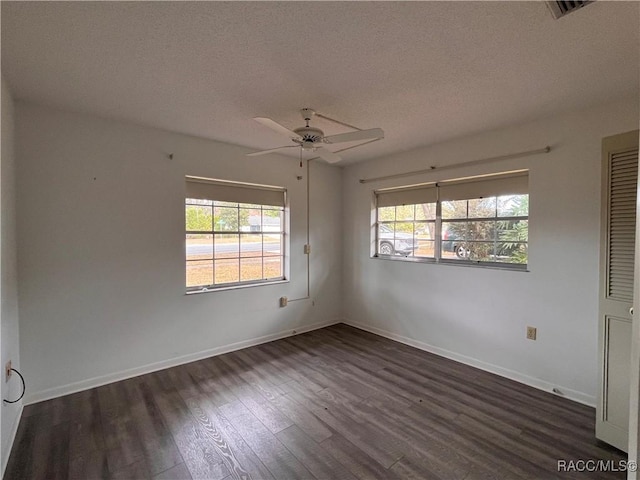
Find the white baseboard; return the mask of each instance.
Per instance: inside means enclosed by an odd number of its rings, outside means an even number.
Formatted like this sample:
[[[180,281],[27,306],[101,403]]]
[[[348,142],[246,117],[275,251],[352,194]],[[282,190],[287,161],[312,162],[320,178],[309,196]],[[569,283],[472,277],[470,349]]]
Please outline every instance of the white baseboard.
[[[591,395],[555,384],[467,356],[438,347],[381,329],[352,321],[347,319],[338,319],[306,326],[297,329],[297,334],[303,333],[339,323],[343,323],[452,360],[513,380],[544,391],[552,393],[554,388],[558,388],[563,393],[562,397],[593,407],[596,405],[596,398]],[[24,400],[24,405],[27,405],[100,386],[133,377],[211,357],[291,336],[291,330],[280,332],[235,343],[143,366],[56,387],[27,395]],[[13,434],[17,432],[18,417]]]
[[[508,369],[495,365],[464,355],[454,352],[384,330],[345,319],[343,323],[410,346],[459,362],[518,382],[577,402],[594,408],[596,404],[596,397],[588,394],[555,384]],[[552,391],[555,388],[559,389],[563,394],[559,395]]]
[[[88,379],[32,393],[25,396],[24,405],[28,405],[42,401],[78,392],[160,370],[185,364],[207,358],[292,336],[292,329],[279,332],[194,353],[114,373]],[[342,322],[341,318],[296,328],[296,335],[322,328]]]
[[[14,419],[9,438],[6,444],[2,446],[2,463],[1,467],[0,478],[4,478],[4,475],[8,462],[18,429],[19,425],[22,415],[23,408],[23,404],[21,403],[17,414]]]

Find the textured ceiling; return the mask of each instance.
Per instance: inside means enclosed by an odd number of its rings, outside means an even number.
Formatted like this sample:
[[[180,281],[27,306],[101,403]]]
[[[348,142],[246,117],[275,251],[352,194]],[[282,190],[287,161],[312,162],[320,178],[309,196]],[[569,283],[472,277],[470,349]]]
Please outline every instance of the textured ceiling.
[[[361,128],[384,128],[386,139],[342,154],[346,164],[473,133],[639,93],[639,4],[635,2],[596,2],[557,21],[541,2],[2,2],[2,73],[18,99],[114,118],[261,149],[287,144],[288,140],[251,120],[255,116],[268,116],[292,129],[303,124],[298,109],[308,107]],[[347,131],[319,121],[314,124],[329,134]]]

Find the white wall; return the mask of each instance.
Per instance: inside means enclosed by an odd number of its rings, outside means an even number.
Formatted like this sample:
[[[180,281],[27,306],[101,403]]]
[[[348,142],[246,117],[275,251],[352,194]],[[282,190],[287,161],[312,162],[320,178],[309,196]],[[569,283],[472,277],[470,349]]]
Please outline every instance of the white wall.
[[[17,103],[18,193],[18,224],[22,371],[28,376],[28,403],[214,353],[286,332],[338,321],[343,315],[349,322],[544,388],[558,387],[571,397],[593,405],[597,391],[597,329],[601,137],[637,128],[638,104],[631,100],[482,134],[349,167],[344,170],[312,162],[312,294],[316,302],[298,301],[281,310],[277,298],[304,296],[306,288],[304,181],[295,180],[303,172],[294,159],[274,155],[257,159],[244,157],[245,149],[199,138],[26,104]],[[372,189],[382,187],[527,167],[530,171],[530,273],[441,265],[411,264],[369,258]],[[292,283],[184,296],[183,179],[185,174],[287,186],[292,204]],[[425,175],[415,178],[360,185],[358,179],[538,148],[548,144],[554,148],[550,154]],[[538,327],[538,341],[525,340],[525,325]]]
[[[637,98],[622,102],[486,133],[349,167],[343,177],[344,227],[344,312],[347,321],[369,329],[542,388],[558,387],[569,397],[594,405],[597,393],[597,345],[599,266],[601,140],[605,136],[636,129],[638,125]],[[417,264],[370,258],[372,190],[378,188],[517,169],[530,168],[530,225],[529,272],[430,264]],[[547,145],[554,149],[548,154],[426,174],[421,176],[360,185],[357,179],[422,169],[540,148]],[[538,327],[538,341],[525,340],[526,325]]]
[[[18,310],[18,286],[17,265],[15,179],[14,142],[14,105],[12,97],[3,77],[1,83],[1,150],[0,173],[0,357],[2,368],[0,379],[0,394],[3,399],[17,399],[22,391],[19,379],[14,375],[8,383],[4,380],[4,366],[10,359],[14,368],[20,369]],[[7,404],[1,401],[0,412],[1,434],[1,448],[0,455],[1,467],[0,478],[4,472],[22,408],[22,402]]]
[[[300,297],[306,294],[306,257],[302,251],[306,238],[306,182],[295,177],[306,174],[295,159],[274,155],[256,158],[245,157],[246,148],[90,116],[58,111],[17,102],[16,141],[19,149],[18,178],[18,229],[22,367],[28,383],[27,403],[224,351],[288,333],[338,321],[341,316],[341,212],[340,169],[321,163],[311,163],[311,283],[312,301],[299,301],[280,309],[279,296]],[[291,283],[280,284],[185,296],[184,233],[184,175],[189,175],[286,186],[291,207]]]

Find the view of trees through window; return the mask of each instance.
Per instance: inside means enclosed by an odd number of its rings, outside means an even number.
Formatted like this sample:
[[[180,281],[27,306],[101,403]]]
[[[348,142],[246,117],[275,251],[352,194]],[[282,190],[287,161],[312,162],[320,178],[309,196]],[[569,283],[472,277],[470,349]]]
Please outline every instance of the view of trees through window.
[[[492,197],[477,199],[448,201],[442,202],[443,251],[453,252],[456,258],[480,261],[527,264],[528,223],[528,195],[509,195],[511,196]]]
[[[186,233],[186,285],[188,289],[199,289],[204,287],[279,279],[284,278],[283,267],[283,220],[284,209],[280,207],[254,204],[248,204],[187,198],[185,205]]]
[[[377,209],[378,221],[377,253],[383,255],[398,255],[409,257],[436,258],[436,228],[440,227],[440,258],[445,259],[481,262],[521,264],[527,264],[529,198],[527,194],[521,194],[472,199],[441,201],[440,222],[437,222],[437,203],[382,207]]]

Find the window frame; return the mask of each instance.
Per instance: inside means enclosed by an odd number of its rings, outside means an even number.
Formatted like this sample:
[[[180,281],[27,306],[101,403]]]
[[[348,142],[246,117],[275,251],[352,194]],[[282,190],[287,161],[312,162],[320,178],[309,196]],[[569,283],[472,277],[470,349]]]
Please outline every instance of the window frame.
[[[526,216],[498,216],[496,204],[496,217],[442,219],[442,203],[450,200],[441,200],[438,193],[440,185],[435,182],[424,184],[425,188],[436,187],[436,201],[427,203],[435,203],[436,211],[434,239],[434,252],[433,257],[416,256],[412,253],[407,255],[383,254],[379,252],[381,240],[379,236],[379,226],[400,223],[408,223],[408,221],[386,221],[379,218],[379,209],[385,207],[378,207],[378,196],[381,191],[373,190],[373,236],[374,240],[371,252],[371,258],[375,258],[387,260],[420,263],[464,266],[519,271],[529,271],[529,257],[528,253],[529,243],[529,235],[527,235],[527,242],[517,242],[526,243],[527,251],[527,263],[515,263],[477,260],[458,258],[442,258],[442,246],[443,224],[450,223],[464,223],[480,221],[517,221],[526,220],[529,225],[530,220],[529,211]],[[510,194],[495,194],[482,197],[461,198],[456,200],[470,201],[479,198],[498,198]],[[505,172],[476,177],[478,182],[494,176],[498,178],[502,175],[507,175],[511,172]],[[381,190],[384,191],[389,190],[416,189],[416,185],[407,185]],[[414,213],[414,233],[416,223],[426,223],[433,222],[432,220],[416,221]],[[466,183],[473,183],[474,178],[464,179]],[[530,195],[528,187],[526,194],[520,193],[513,195]],[[479,243],[485,242],[479,239]]]
[[[395,250],[397,242],[403,242],[396,237],[397,229],[394,225],[410,223],[413,225],[412,233],[413,231],[411,248],[412,250],[416,250],[415,245],[416,241],[415,239],[416,225],[433,225],[434,231],[434,237],[430,241],[434,243],[434,257],[416,257],[412,256],[412,258],[431,260],[435,259],[436,237],[435,233],[437,232],[437,214],[434,214],[434,218],[416,220],[416,214],[414,209],[413,220],[402,219],[398,221],[397,217],[393,220],[380,220],[378,216],[379,214],[379,210],[376,206],[375,223],[375,238],[376,236],[375,250],[374,254],[377,255],[392,257],[396,255],[390,255],[380,254],[378,250],[381,243],[385,243],[385,239],[389,243],[387,238],[380,238],[379,234],[381,225],[385,225],[393,226],[392,231],[387,233],[394,233],[391,241]],[[408,258],[410,255],[399,255],[404,258]],[[414,207],[421,204],[412,204]]]
[[[260,203],[246,203],[209,198],[205,199],[196,199],[191,197],[185,191],[184,204],[185,245],[184,250],[185,279],[184,283],[186,295],[235,289],[284,283],[288,282],[288,244],[289,240],[288,203],[287,189],[283,187],[264,186],[274,190],[281,191],[283,198],[282,206],[271,205]],[[229,259],[238,261],[238,281],[221,283],[216,283],[216,261],[222,260],[216,257],[215,247],[216,243],[216,236],[233,235],[238,236],[238,247],[237,256]],[[243,231],[239,220],[237,230],[219,230],[213,220],[216,206],[220,208],[233,208],[237,210],[240,220],[240,210],[260,209],[260,231]],[[264,259],[279,258],[281,266],[281,276],[269,278],[246,280],[241,280],[242,260],[246,258],[260,258],[262,262],[262,271],[264,276]],[[188,206],[197,206],[202,204],[189,203],[189,200],[204,200],[211,203],[203,206],[211,209],[212,219],[211,230],[188,230],[186,222],[187,210]],[[190,259],[187,250],[187,240],[189,235],[211,235],[212,251],[210,259]],[[198,261],[212,262],[212,284],[206,285],[189,286],[187,270],[190,262]],[[262,244],[260,255],[252,256],[242,256],[242,236],[260,235]],[[280,211],[280,230],[276,232],[264,231],[264,211]],[[264,237],[269,234],[278,235],[280,239],[280,251],[278,255],[265,255],[264,246]],[[255,185],[240,182],[217,180],[186,176],[186,183],[195,179],[197,181],[210,180],[212,184],[222,184],[227,187],[250,188]],[[216,202],[235,203],[235,205],[216,205]],[[252,205],[256,207],[251,209],[247,206]]]

